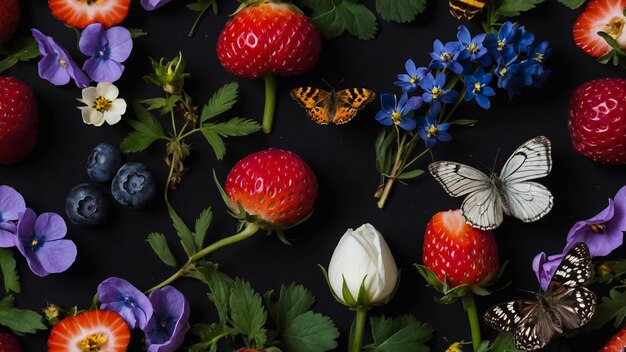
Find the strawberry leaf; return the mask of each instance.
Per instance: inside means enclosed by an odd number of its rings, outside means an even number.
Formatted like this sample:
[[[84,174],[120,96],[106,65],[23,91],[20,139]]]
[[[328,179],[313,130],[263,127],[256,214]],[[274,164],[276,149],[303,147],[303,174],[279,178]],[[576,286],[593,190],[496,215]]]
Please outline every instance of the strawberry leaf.
[[[264,327],[267,317],[267,313],[262,303],[260,295],[254,291],[249,283],[237,278],[230,292],[229,305],[231,322],[235,331],[243,336],[246,346],[257,348],[262,348],[266,341],[267,335]]]
[[[166,202],[169,214],[177,233],[180,239],[181,244],[184,250],[189,257],[196,253],[197,249],[195,243],[193,234],[189,228],[180,217],[176,212],[169,202]]]
[[[0,248],[0,266],[3,274],[4,280],[4,286],[7,293],[11,291],[18,293],[21,291],[21,287],[18,274],[15,270],[16,268],[16,262],[13,255],[15,253],[11,250],[6,248]]]
[[[21,61],[26,61],[40,56],[38,44],[32,35],[28,35],[19,39],[14,42],[9,49],[7,49],[3,55],[9,55],[0,62],[0,73],[1,73]]]
[[[376,18],[372,12],[358,0],[300,0],[300,4],[313,10],[311,16],[311,18],[316,25],[322,36],[329,39],[337,37],[341,35],[346,31],[362,40],[368,40],[373,39],[377,31],[377,22]]]
[[[210,291],[209,296],[210,301],[215,305],[221,326],[225,326],[228,321],[229,304],[231,291],[234,285],[234,280],[227,275],[219,271],[217,264],[206,262],[199,266],[198,266],[189,272],[187,276],[195,278],[208,285]]]
[[[178,95],[171,95],[166,98],[156,98],[146,99],[139,102],[147,106],[147,110],[161,109],[161,114],[164,115],[172,112],[175,107],[177,102],[181,100],[181,97]]]
[[[406,23],[414,21],[417,16],[425,10],[426,6],[426,0],[396,0],[392,1],[386,0],[376,0],[376,9],[383,19],[400,23]]]
[[[4,326],[12,330],[15,334],[19,335],[35,333],[39,330],[47,330],[47,327],[43,324],[43,320],[41,315],[33,311],[27,310],[22,310],[14,307],[14,300],[13,296],[9,295],[0,300],[0,325]]]
[[[365,349],[380,352],[407,351],[426,352],[431,351],[429,347],[424,344],[432,338],[434,330],[430,325],[418,321],[411,315],[405,315],[395,318],[387,318],[383,315],[369,319],[374,343]]]
[[[283,285],[281,288],[279,297],[277,301],[273,301],[271,294],[266,295],[266,305],[270,314],[270,315],[276,324],[278,331],[282,331],[293,323],[296,317],[310,310],[315,301],[314,295],[308,290],[301,285],[292,284],[286,287]]]
[[[204,240],[209,227],[212,221],[212,213],[211,208],[206,208],[200,215],[196,221],[195,226],[194,232],[195,238],[196,248],[202,248],[204,244]]]
[[[338,347],[336,340],[339,336],[339,331],[331,320],[327,317],[311,311],[307,311],[299,315],[289,324],[281,335],[280,342],[282,350],[293,352],[320,352],[332,350]]]
[[[217,160],[222,160],[225,155],[226,151],[225,143],[219,135],[215,132],[211,130],[206,128],[201,128],[201,132],[213,150]]]
[[[238,83],[234,82],[226,84],[219,89],[214,94],[203,108],[200,115],[200,122],[202,123],[231,109],[234,104],[236,103],[238,95]]]
[[[173,267],[177,267],[177,264],[173,255],[168,245],[164,234],[160,233],[149,233],[147,240],[154,251],[157,255],[165,264]]]
[[[217,133],[222,137],[237,136],[244,136],[253,133],[257,132],[261,129],[261,125],[257,122],[253,120],[245,119],[239,117],[235,117],[225,122],[213,124],[207,124],[203,125],[202,130],[211,131]]]
[[[158,120],[153,117],[151,113],[142,106],[136,103],[133,103],[133,107],[138,119],[139,120],[128,120],[128,122],[135,131],[131,132],[121,143],[120,148],[124,153],[136,152],[141,151],[149,147],[153,143],[159,139],[167,139],[163,128]]]
[[[519,16],[523,12],[533,9],[537,5],[544,2],[546,0],[502,0],[499,7],[496,10],[497,14],[502,17],[512,17]]]
[[[586,0],[556,0],[560,3],[571,9],[576,9],[586,2]]]

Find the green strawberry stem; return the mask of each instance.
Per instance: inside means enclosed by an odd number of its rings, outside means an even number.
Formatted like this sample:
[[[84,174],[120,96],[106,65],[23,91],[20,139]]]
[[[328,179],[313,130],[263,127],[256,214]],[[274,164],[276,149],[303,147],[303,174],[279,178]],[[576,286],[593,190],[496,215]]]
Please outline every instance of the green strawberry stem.
[[[477,351],[481,343],[480,322],[478,314],[474,296],[472,292],[468,292],[461,299],[464,309],[467,313],[470,325],[472,340],[474,351]]]
[[[350,341],[349,352],[359,352],[362,350],[363,338],[365,327],[367,315],[367,308],[360,307],[356,309],[355,323],[351,332]]]
[[[276,77],[273,73],[269,73],[264,77],[265,85],[265,105],[262,126],[264,133],[269,133],[271,132],[276,102]]]
[[[167,279],[146,291],[146,294],[170,284],[179,278],[184,276],[191,270],[195,268],[197,262],[209,254],[219,249],[242,241],[254,235],[261,227],[255,223],[246,223],[243,229],[238,233],[215,242],[199,251],[189,258],[187,262],[175,273]]]

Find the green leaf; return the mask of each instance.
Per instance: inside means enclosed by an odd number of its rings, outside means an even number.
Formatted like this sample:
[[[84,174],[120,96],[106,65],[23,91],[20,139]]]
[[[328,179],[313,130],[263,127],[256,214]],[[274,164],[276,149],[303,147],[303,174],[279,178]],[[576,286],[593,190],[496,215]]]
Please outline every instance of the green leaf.
[[[509,332],[505,332],[497,336],[492,345],[491,351],[498,352],[525,352],[522,350],[520,350],[515,347],[515,343],[514,339],[513,334]]]
[[[47,330],[47,327],[43,323],[43,319],[41,315],[33,311],[27,310],[23,310],[13,307],[14,297],[9,295],[0,300],[0,325],[4,326],[12,330],[15,334],[19,335],[35,333],[39,330]]]
[[[200,115],[200,122],[202,123],[231,109],[234,104],[236,103],[238,94],[238,83],[234,82],[231,82],[219,88],[203,108]]]
[[[544,2],[546,0],[502,0],[499,7],[496,10],[497,14],[503,17],[512,17],[519,16],[523,12],[533,9],[537,5]]]
[[[167,139],[164,131],[159,121],[152,116],[149,111],[139,104],[133,102],[133,108],[139,120],[128,120],[128,122],[135,131],[130,133],[121,143],[120,148],[125,153],[141,151],[145,149],[158,139]]]
[[[586,0],[556,0],[560,3],[571,9],[576,9],[586,2]]]
[[[204,242],[205,237],[210,226],[212,221],[212,212],[210,207],[202,212],[199,216],[195,223],[195,238],[196,248],[203,248]]]
[[[232,203],[230,199],[224,190],[220,182],[217,178],[215,171],[214,169],[213,171],[213,175],[214,181],[222,199],[227,207],[232,211],[233,211],[232,207]]]
[[[129,31],[132,39],[135,39],[147,36],[149,34],[143,30],[144,29],[136,28],[128,28]]]
[[[604,39],[611,48],[613,48],[616,53],[623,56],[626,55],[626,54],[622,49],[619,43],[611,36],[607,33],[602,31],[600,31],[596,33]]]
[[[383,352],[405,351],[426,352],[431,350],[424,344],[432,338],[434,330],[430,325],[417,321],[412,315],[404,315],[396,318],[385,318],[384,316],[374,317],[370,319],[370,323],[375,347],[374,351]]]
[[[338,346],[336,340],[339,336],[339,332],[332,321],[327,317],[311,311],[308,311],[297,316],[292,323],[287,326],[281,337],[280,341],[284,351],[295,352],[320,352],[332,350]]]
[[[187,8],[193,11],[200,12],[206,11],[209,7],[212,7],[214,12],[217,14],[217,4],[216,0],[196,0],[198,1],[188,4],[187,3]]]
[[[209,144],[212,148],[215,154],[217,160],[222,160],[226,152],[226,147],[224,142],[220,136],[215,132],[211,130],[203,128],[201,131],[203,135]]]
[[[426,9],[426,0],[396,0],[392,1],[386,0],[376,0],[376,10],[384,20],[402,23],[406,23],[414,21],[416,17]]]
[[[16,40],[6,52],[7,57],[0,62],[0,73],[8,69],[17,63],[21,61],[26,61],[40,56],[39,48],[37,42],[32,35],[27,35]]]
[[[286,287],[282,286],[278,300],[276,302],[270,301],[266,304],[269,312],[276,325],[279,332],[291,325],[297,316],[304,313],[309,310],[315,301],[314,295],[308,290],[301,285],[292,284]]]
[[[383,129],[377,138],[375,142],[376,160],[376,166],[379,173],[386,175],[390,173],[391,166],[393,162],[393,149],[394,143],[396,139],[396,133],[391,133],[387,134],[385,129]]]
[[[177,264],[173,255],[168,245],[164,234],[160,233],[149,233],[147,240],[154,251],[157,255],[165,264],[173,267],[177,267]]]
[[[415,266],[419,273],[425,280],[429,286],[433,287],[435,289],[439,292],[443,293],[443,284],[439,279],[435,273],[433,272],[428,268],[422,265],[416,264]]]
[[[186,352],[203,352],[208,351],[213,352],[217,352],[217,343],[221,339],[226,337],[232,333],[232,329],[226,326],[221,326],[217,324],[196,324],[191,328],[192,333],[199,338],[202,342],[192,345]]]
[[[262,348],[266,341],[266,331],[264,327],[267,317],[267,313],[264,309],[260,295],[253,290],[249,283],[237,278],[231,290],[229,302],[231,322],[234,330],[243,335],[246,346],[257,348]]]
[[[13,255],[15,253],[11,250],[6,248],[0,248],[0,266],[3,274],[4,280],[4,286],[7,293],[11,291],[18,293],[21,291],[21,287],[18,275],[16,271],[16,262]]]
[[[231,290],[234,285],[234,280],[227,275],[217,270],[217,264],[206,262],[201,265],[188,272],[188,276],[199,280],[208,285],[210,293],[209,294],[209,298],[216,308],[219,318],[221,326],[225,326],[228,319],[230,296]]]
[[[410,171],[404,172],[398,176],[397,177],[398,179],[403,180],[412,179],[418,177],[424,173],[424,171],[420,169],[416,169]]]
[[[368,40],[373,39],[377,31],[377,22],[374,14],[358,0],[302,0],[301,4],[312,9],[311,19],[313,20],[322,35],[328,39],[337,37],[341,35],[346,31],[362,40]]]
[[[0,73],[1,73],[6,70],[13,66],[19,62],[19,59],[13,56],[9,56],[4,59],[0,61]]]
[[[223,137],[236,136],[244,136],[253,133],[257,132],[261,130],[261,126],[257,121],[236,117],[225,122],[213,124],[206,124],[200,129],[214,132],[218,134]]]
[[[181,100],[181,97],[178,95],[171,95],[166,98],[156,98],[146,99],[139,102],[146,105],[148,110],[161,109],[161,114],[164,115],[172,112],[175,107],[177,102]]]
[[[472,127],[479,123],[479,120],[471,119],[457,119],[449,122],[450,125],[456,125]]]
[[[181,244],[184,250],[189,257],[196,253],[197,249],[195,243],[193,234],[189,228],[180,217],[176,212],[169,202],[166,202],[169,214],[178,235],[180,239]]]

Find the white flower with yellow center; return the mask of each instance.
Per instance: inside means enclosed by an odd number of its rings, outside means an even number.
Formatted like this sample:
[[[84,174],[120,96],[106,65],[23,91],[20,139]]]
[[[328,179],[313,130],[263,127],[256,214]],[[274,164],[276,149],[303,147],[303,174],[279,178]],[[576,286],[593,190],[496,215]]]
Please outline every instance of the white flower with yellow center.
[[[111,83],[101,82],[95,87],[88,87],[82,90],[82,99],[78,99],[87,106],[78,107],[81,111],[83,121],[89,125],[99,126],[103,125],[105,121],[110,125],[116,124],[121,120],[121,116],[126,112],[127,105],[124,99],[118,98],[119,92],[118,88]]]

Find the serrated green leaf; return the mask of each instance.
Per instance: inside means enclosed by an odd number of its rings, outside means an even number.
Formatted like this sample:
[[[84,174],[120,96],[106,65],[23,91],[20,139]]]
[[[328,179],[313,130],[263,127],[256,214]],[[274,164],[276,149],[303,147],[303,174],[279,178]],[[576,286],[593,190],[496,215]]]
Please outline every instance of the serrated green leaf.
[[[338,37],[346,31],[362,40],[366,40],[373,39],[377,31],[377,23],[376,18],[373,13],[358,0],[305,0],[300,3],[312,9],[311,19],[312,19],[323,36],[328,39]]]
[[[200,122],[202,123],[231,109],[234,104],[236,103],[238,94],[238,83],[234,82],[231,82],[218,89],[203,108],[200,115]]]
[[[219,123],[213,124],[206,124],[201,127],[202,131],[210,131],[218,134],[223,137],[236,136],[243,136],[260,131],[262,126],[256,121],[242,118],[236,117],[227,121]]]
[[[503,17],[512,17],[519,16],[523,12],[533,9],[537,5],[544,2],[546,0],[502,0],[499,7],[496,10],[497,14]]]
[[[295,318],[299,315],[309,310],[315,301],[314,295],[308,290],[301,285],[292,284],[286,287],[283,285],[281,288],[279,297],[276,302],[271,301],[267,302],[268,310],[277,327],[278,332],[284,331],[285,328],[293,324]]]
[[[146,149],[159,138],[150,137],[141,132],[133,131],[126,137],[124,139],[120,145],[120,150],[125,153],[129,153],[142,151]]]
[[[196,253],[197,249],[195,243],[193,234],[189,228],[180,217],[174,209],[169,202],[166,202],[169,214],[182,246],[184,250],[189,257]]]
[[[14,253],[12,250],[5,248],[0,248],[0,267],[2,271],[4,279],[4,286],[7,293],[11,291],[18,293],[21,291],[21,287],[18,275],[16,271],[16,262],[14,258]]]
[[[34,311],[17,309],[13,306],[14,300],[13,296],[9,295],[0,300],[0,325],[4,326],[12,330],[15,334],[19,335],[35,333],[39,330],[47,330],[47,327],[44,325],[42,316]]]
[[[202,128],[201,132],[209,144],[212,148],[215,154],[217,160],[222,160],[226,152],[225,144],[222,138],[215,132],[209,129]]]
[[[167,139],[163,128],[158,120],[153,117],[151,113],[138,103],[133,103],[133,107],[138,119],[139,120],[128,120],[128,122],[135,131],[131,132],[121,143],[120,148],[125,153],[141,151],[150,146],[151,144],[159,139]]]
[[[396,177],[401,180],[406,180],[416,178],[423,174],[424,172],[423,170],[419,169],[409,171],[405,172]]]
[[[202,341],[191,346],[186,352],[203,352],[205,351],[216,352],[218,347],[217,343],[222,339],[230,335],[233,331],[229,327],[216,324],[196,324],[191,328],[192,333]]]
[[[426,9],[426,0],[396,0],[392,1],[386,0],[376,0],[376,9],[383,19],[400,23],[406,23],[414,21],[416,17]]]
[[[232,288],[234,284],[234,280],[227,275],[217,270],[218,268],[217,264],[206,262],[190,271],[188,276],[197,279],[209,286],[209,298],[215,306],[218,313],[220,324],[224,326],[226,325],[228,318],[230,294]]]
[[[204,240],[212,221],[212,212],[210,207],[204,210],[199,216],[195,224],[195,238],[196,248],[203,248],[204,244]]]
[[[383,352],[406,351],[427,352],[431,350],[424,344],[432,338],[434,330],[431,325],[417,321],[412,315],[404,315],[396,318],[374,317],[370,319],[370,323],[374,340],[374,351]]]
[[[182,98],[178,95],[171,95],[166,98],[156,98],[146,99],[139,102],[147,106],[147,110],[161,109],[161,114],[165,115],[171,112],[175,108],[176,104]]]
[[[128,28],[129,31],[132,39],[135,39],[147,36],[149,34],[143,30],[144,29],[136,28]]]
[[[351,34],[362,40],[370,40],[374,38],[378,30],[376,16],[364,5],[359,3],[360,0],[345,0],[341,3],[345,9],[344,12],[352,17],[345,16],[349,18],[346,28]]]
[[[560,3],[571,9],[576,9],[586,2],[586,0],[556,0]]]
[[[263,306],[261,296],[253,290],[249,283],[237,278],[231,290],[229,300],[230,316],[233,329],[238,333],[242,335],[247,346],[254,348],[262,348],[266,341],[266,331],[264,327],[267,317],[267,312]]]
[[[308,311],[297,316],[289,326],[285,330],[281,336],[281,345],[285,351],[294,352],[320,352],[327,351],[337,348],[337,342],[335,341],[339,336],[339,332],[332,321],[327,317],[311,311]]]
[[[176,261],[168,245],[164,234],[160,233],[150,233],[147,238],[148,243],[149,243],[153,250],[157,255],[165,264],[173,267],[177,267]]]
[[[491,351],[498,352],[525,352],[522,350],[520,350],[515,347],[515,343],[514,339],[513,334],[509,332],[505,332],[497,336],[492,345]]]

